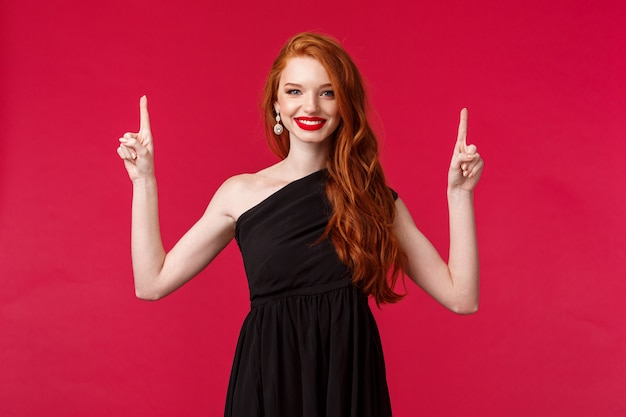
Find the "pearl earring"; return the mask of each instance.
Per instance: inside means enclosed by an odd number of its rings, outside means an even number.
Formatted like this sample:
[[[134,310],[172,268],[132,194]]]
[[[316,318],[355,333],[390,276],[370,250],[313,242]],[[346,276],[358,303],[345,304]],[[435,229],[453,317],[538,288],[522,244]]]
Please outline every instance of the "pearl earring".
[[[283,127],[280,123],[280,116],[278,112],[275,119],[276,121],[276,123],[273,129],[275,134],[277,135],[281,135],[283,132]]]

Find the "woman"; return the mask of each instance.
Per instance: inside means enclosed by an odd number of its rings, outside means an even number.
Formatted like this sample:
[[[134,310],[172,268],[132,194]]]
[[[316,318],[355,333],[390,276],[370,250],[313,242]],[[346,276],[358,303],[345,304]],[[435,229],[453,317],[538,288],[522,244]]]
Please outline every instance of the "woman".
[[[443,305],[459,314],[472,313],[478,308],[479,270],[472,194],[484,166],[475,146],[466,144],[467,110],[463,110],[448,176],[448,199],[450,219],[450,254],[447,264],[415,225],[405,205],[387,185],[378,158],[377,141],[367,121],[365,96],[360,74],[340,44],[327,36],[306,32],[293,37],[282,49],[268,76],[263,100],[268,141],[281,161],[254,174],[242,174],[229,179],[218,189],[201,218],[167,254],[160,237],[152,142],[146,97],[140,98],[140,132],[124,134],[118,150],[133,184],[132,219],[132,257],[137,297],[154,301],[171,293],[201,271],[234,237],[241,250],[250,286],[251,310],[243,325],[230,378],[225,416],[360,416],[391,416],[391,410],[379,335],[366,298],[371,295],[377,303],[396,302],[402,297],[394,291],[394,284],[403,273]]]

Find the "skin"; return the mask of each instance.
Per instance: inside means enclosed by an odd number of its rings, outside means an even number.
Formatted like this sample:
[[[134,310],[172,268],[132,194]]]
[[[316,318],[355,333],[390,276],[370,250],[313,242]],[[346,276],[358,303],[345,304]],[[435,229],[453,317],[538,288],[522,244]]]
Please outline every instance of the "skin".
[[[236,222],[240,215],[289,183],[325,167],[329,135],[335,130],[340,121],[329,78],[321,63],[311,57],[297,57],[290,60],[281,75],[275,108],[290,136],[290,153],[285,159],[256,173],[237,175],[226,180],[215,193],[202,217],[190,228],[169,252],[165,251],[160,234],[157,187],[154,171],[154,149],[146,96],[140,99],[140,132],[123,134],[117,152],[123,161],[133,185],[131,245],[136,294],[140,299],[157,300],[173,292],[204,269],[233,238]],[[474,145],[466,145],[468,110],[462,109],[460,117],[459,129],[448,173],[448,198],[450,229],[450,250],[448,262],[444,261],[430,242],[417,228],[408,210],[400,198],[396,201],[397,215],[395,223],[401,247],[408,256],[407,276],[448,309],[461,314],[473,313],[478,309],[479,289],[479,267],[473,199],[474,189],[480,178],[484,164]],[[316,130],[301,129],[295,119],[304,117],[324,119],[323,128]]]

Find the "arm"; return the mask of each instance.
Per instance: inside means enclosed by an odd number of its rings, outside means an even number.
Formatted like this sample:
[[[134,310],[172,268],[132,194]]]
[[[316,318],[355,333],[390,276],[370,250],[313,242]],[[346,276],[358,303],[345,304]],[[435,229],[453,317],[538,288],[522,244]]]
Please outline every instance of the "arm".
[[[474,213],[473,192],[482,172],[484,164],[474,145],[466,145],[467,117],[467,109],[462,109],[458,136],[451,162],[448,177],[448,199],[450,230],[450,250],[447,264],[430,242],[416,227],[407,208],[401,200],[397,200],[397,208],[396,227],[400,244],[408,258],[407,275],[430,295],[450,310],[462,314],[474,313],[477,309],[479,298],[479,264]]]
[[[123,160],[133,185],[131,240],[131,249],[136,293],[139,298],[151,300],[162,298],[177,289],[203,269],[228,243],[234,235],[235,222],[227,213],[229,195],[228,188],[223,186],[216,194],[201,218],[181,239],[168,254],[165,251],[161,240],[158,210],[157,184],[154,174],[153,144],[146,97],[142,97],[140,103],[140,129],[138,133],[127,133],[120,140],[119,155]]]

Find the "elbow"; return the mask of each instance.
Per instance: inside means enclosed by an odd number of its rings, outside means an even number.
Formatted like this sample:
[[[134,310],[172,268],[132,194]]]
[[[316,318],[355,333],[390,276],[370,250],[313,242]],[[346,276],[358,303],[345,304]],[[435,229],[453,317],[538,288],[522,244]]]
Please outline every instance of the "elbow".
[[[145,275],[139,276],[135,275],[134,283],[135,295],[138,299],[146,301],[156,301],[164,298],[167,294],[166,290],[161,283],[158,275]]]
[[[460,306],[455,306],[455,307],[451,309],[454,313],[461,315],[468,315],[475,314],[478,310],[478,305],[477,303],[475,304],[471,304]]]
[[[448,308],[455,313],[461,315],[468,315],[475,314],[479,308],[479,304],[478,300],[471,300],[473,301],[460,302],[453,305]]]
[[[138,299],[146,301],[155,301],[159,300],[164,297],[156,291],[151,291],[144,289],[136,287],[135,290],[135,294]]]
[[[465,295],[460,295],[450,300],[445,305],[448,309],[456,314],[463,315],[469,315],[473,314],[477,312],[479,308],[479,298],[478,294],[463,294]]]

